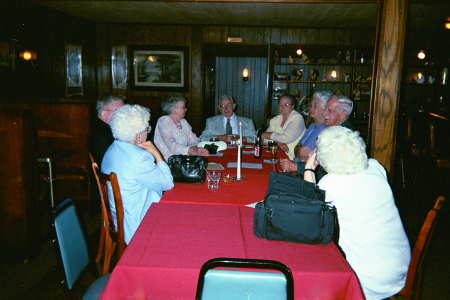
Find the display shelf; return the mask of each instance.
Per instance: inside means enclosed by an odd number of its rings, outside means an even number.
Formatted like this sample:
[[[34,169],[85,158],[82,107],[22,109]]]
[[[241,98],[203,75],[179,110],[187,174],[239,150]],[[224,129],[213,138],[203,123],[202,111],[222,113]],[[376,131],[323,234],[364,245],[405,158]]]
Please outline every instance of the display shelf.
[[[373,65],[373,48],[369,47],[317,45],[270,45],[269,84],[270,88],[268,98],[269,110],[272,115],[276,115],[278,111],[277,103],[281,95],[286,92],[296,96],[296,100],[303,99],[301,103],[297,102],[297,110],[306,116],[313,93],[318,90],[329,90],[335,93],[342,93],[354,101],[354,111],[352,116],[364,132],[368,130],[370,112]],[[301,56],[296,53],[297,49],[302,49]]]

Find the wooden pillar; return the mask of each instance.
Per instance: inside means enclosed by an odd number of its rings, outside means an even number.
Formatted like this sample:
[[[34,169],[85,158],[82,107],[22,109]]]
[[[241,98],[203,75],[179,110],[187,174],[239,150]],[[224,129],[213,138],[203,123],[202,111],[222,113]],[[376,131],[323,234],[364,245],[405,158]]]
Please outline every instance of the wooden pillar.
[[[376,79],[372,112],[371,156],[379,161],[386,169],[388,173],[392,174],[394,163],[398,114],[403,57],[407,13],[408,7],[408,0],[385,0],[380,2],[380,10],[381,14],[378,24],[378,52]]]

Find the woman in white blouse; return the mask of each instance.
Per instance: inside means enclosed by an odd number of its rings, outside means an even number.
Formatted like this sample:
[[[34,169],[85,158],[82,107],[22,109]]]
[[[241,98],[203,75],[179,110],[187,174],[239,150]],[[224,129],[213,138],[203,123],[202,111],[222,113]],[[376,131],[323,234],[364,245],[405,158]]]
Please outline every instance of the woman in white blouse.
[[[388,298],[395,294],[403,288],[411,255],[409,242],[404,230],[385,171],[379,162],[374,159],[367,159],[366,146],[359,133],[341,126],[332,126],[323,130],[316,141],[316,151],[306,162],[304,180],[315,182],[315,175],[314,170],[318,163],[328,172],[318,183],[319,187],[326,191],[326,201],[331,203],[336,207],[340,228],[339,245],[346,254],[346,259],[357,275],[367,300],[376,300]]]
[[[270,120],[270,125],[267,130],[260,135],[266,140],[272,140],[276,141],[279,147],[283,149],[291,160],[295,157],[294,149],[305,132],[306,128],[304,120],[301,114],[294,110],[295,106],[295,97],[289,94],[286,94],[281,96],[278,102],[278,109],[280,114]]]
[[[179,154],[190,155],[199,155],[204,156],[209,154],[208,150],[197,146],[199,142],[199,138],[193,133],[192,128],[184,118],[187,110],[186,107],[186,99],[180,93],[170,93],[161,103],[162,110],[168,114],[159,118],[156,126],[154,138],[155,144],[167,161],[170,156]]]

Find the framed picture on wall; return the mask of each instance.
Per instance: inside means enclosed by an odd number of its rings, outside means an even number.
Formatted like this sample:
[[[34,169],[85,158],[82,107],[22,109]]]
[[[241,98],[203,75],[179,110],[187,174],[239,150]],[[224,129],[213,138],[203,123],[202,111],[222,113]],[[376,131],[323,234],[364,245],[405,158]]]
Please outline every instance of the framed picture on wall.
[[[138,90],[155,90],[178,91],[188,91],[189,78],[188,65],[189,58],[188,53],[189,48],[184,46],[130,46],[130,61],[132,61],[130,68],[132,76],[131,80],[132,88]]]
[[[67,98],[76,97],[83,97],[82,69],[82,46],[67,43],[65,44],[66,52],[66,94]]]
[[[111,56],[111,71],[112,87],[119,89],[126,89],[127,85],[127,79],[128,75],[127,68],[127,54],[125,44],[120,46],[113,46]]]
[[[15,67],[14,42],[12,41],[0,39],[0,68],[6,68],[10,69],[14,71]]]

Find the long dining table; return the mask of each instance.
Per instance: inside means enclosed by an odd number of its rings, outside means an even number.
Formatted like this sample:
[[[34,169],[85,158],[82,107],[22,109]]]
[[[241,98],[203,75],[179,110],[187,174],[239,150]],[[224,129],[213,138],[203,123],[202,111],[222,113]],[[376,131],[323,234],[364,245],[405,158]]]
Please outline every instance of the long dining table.
[[[249,154],[243,154],[242,163],[261,164],[262,168],[242,168],[242,174],[247,180],[230,184],[221,183],[219,189],[215,190],[208,189],[206,183],[199,185],[176,183],[174,189],[166,192],[159,203],[153,203],[141,223],[139,227],[113,271],[101,299],[195,299],[198,276],[202,265],[210,259],[220,257],[267,259],[279,261],[287,265],[293,273],[295,299],[364,299],[357,277],[342,255],[333,243],[325,245],[310,245],[261,239],[253,234],[253,208],[247,205],[264,199],[270,172],[277,171],[278,166],[263,162],[270,156],[263,148],[263,157],[258,159]],[[236,148],[225,149],[222,156],[208,156],[209,162],[221,164],[226,174],[236,174],[236,168],[227,164],[236,162]]]
[[[208,189],[206,180],[200,185],[176,183],[173,189],[164,193],[161,202],[200,203],[232,204],[245,205],[257,202],[263,200],[268,186],[269,178],[270,173],[282,171],[279,163],[279,158],[286,158],[287,156],[281,149],[277,155],[277,161],[275,164],[270,162],[270,154],[267,146],[262,147],[262,153],[261,158],[254,158],[254,147],[249,145],[242,149],[242,162],[241,175],[246,179],[242,181],[235,181],[230,184],[225,183],[221,180],[219,189]],[[224,174],[237,175],[237,170],[236,166],[237,160],[237,147],[228,147],[225,151],[220,151],[218,155],[207,156],[209,164],[208,169],[214,169],[217,164],[223,167],[223,170],[218,170]]]

